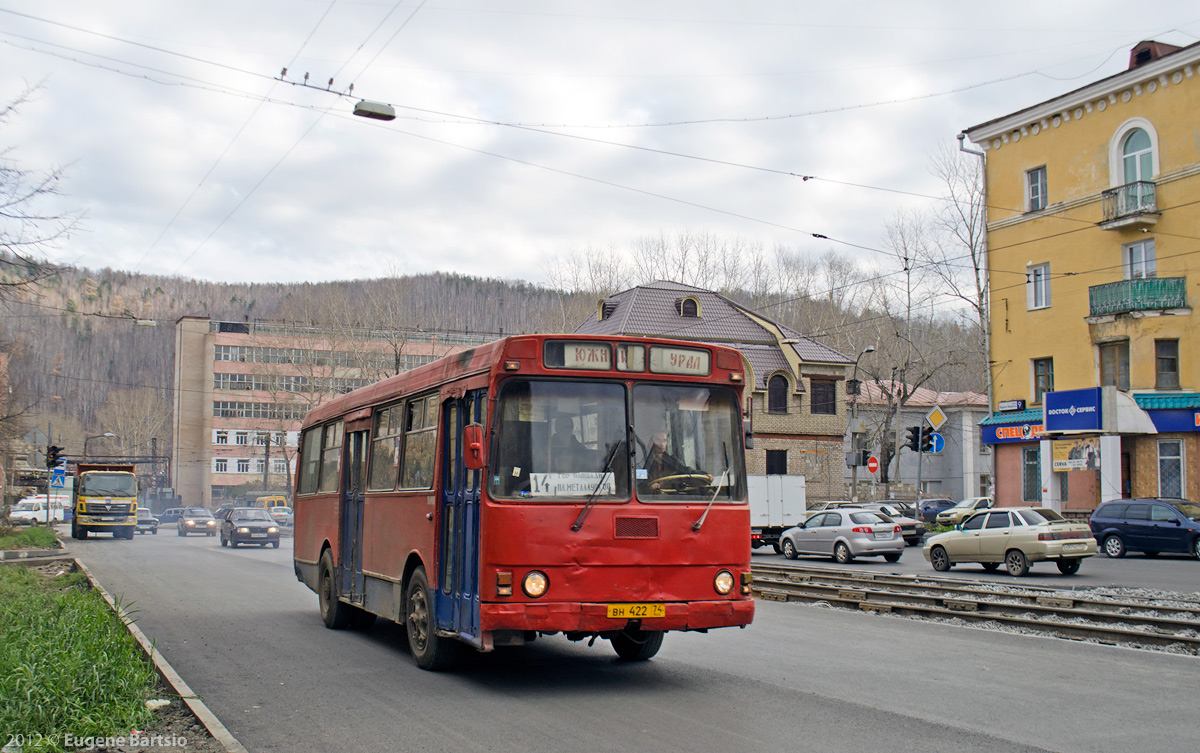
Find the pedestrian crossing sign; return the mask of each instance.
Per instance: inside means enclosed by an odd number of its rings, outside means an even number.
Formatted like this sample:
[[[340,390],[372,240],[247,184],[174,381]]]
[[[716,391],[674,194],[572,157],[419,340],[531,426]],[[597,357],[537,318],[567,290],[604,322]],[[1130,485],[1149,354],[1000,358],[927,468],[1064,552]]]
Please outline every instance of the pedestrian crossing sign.
[[[61,475],[53,475],[50,480],[50,488],[56,488],[65,489],[65,476]]]

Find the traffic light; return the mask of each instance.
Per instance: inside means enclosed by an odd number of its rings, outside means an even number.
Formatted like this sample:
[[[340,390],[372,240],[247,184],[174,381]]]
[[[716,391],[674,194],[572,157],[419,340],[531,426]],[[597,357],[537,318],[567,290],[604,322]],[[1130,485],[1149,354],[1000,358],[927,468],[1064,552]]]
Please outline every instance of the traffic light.
[[[915,452],[920,452],[922,437],[921,427],[917,426],[907,427],[907,440],[904,445]]]
[[[859,451],[859,459],[858,466],[864,466],[868,465],[868,461],[870,457],[870,451],[867,449],[863,449]]]
[[[920,443],[920,448],[922,452],[931,452],[933,449],[933,441],[932,437],[934,432],[931,427],[926,426],[921,428]]]
[[[63,447],[52,445],[47,446],[46,461],[46,468],[53,468],[59,465],[63,461],[61,456],[64,449]]]

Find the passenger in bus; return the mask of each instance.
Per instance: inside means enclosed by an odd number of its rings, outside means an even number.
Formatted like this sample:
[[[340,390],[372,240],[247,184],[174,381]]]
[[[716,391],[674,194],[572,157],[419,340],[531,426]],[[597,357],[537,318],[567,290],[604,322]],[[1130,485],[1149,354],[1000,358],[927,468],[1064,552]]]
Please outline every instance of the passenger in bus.
[[[573,419],[569,416],[560,416],[554,421],[555,432],[551,439],[552,470],[558,472],[568,472],[578,470],[577,466],[583,461],[587,453],[586,448],[574,434]]]
[[[647,484],[650,491],[659,491],[662,487],[659,480],[667,477],[696,474],[696,472],[667,452],[668,437],[666,432],[657,432],[652,435],[650,449],[643,467],[647,472]]]

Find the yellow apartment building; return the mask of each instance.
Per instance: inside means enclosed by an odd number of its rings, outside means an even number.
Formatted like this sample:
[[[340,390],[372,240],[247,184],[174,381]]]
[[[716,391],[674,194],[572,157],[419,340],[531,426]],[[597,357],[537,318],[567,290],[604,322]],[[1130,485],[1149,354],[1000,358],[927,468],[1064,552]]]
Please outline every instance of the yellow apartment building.
[[[1063,95],[964,130],[965,137],[985,154],[992,414],[982,422],[981,441],[994,449],[996,498],[1002,505],[1041,504],[1081,516],[1110,498],[1156,496],[1200,497],[1200,339],[1191,305],[1200,277],[1200,44],[1177,47],[1147,40],[1132,48],[1127,70]]]

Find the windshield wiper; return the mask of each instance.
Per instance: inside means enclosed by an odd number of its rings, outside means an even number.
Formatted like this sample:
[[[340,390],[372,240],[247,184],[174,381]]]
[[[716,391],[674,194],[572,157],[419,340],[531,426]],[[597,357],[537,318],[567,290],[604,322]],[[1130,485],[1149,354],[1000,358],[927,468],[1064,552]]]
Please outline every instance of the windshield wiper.
[[[606,477],[611,471],[611,467],[617,451],[623,442],[628,445],[628,431],[626,439],[615,442],[610,450],[607,458],[595,488],[588,498],[575,523],[571,526],[571,530],[576,532],[580,530],[604,482]],[[632,432],[632,426],[628,428]]]
[[[713,495],[700,518],[692,524],[692,531],[699,531],[702,526],[711,507],[722,488],[726,486],[730,470],[728,456],[727,443],[723,443],[723,450],[724,454],[725,468],[715,489]]]

